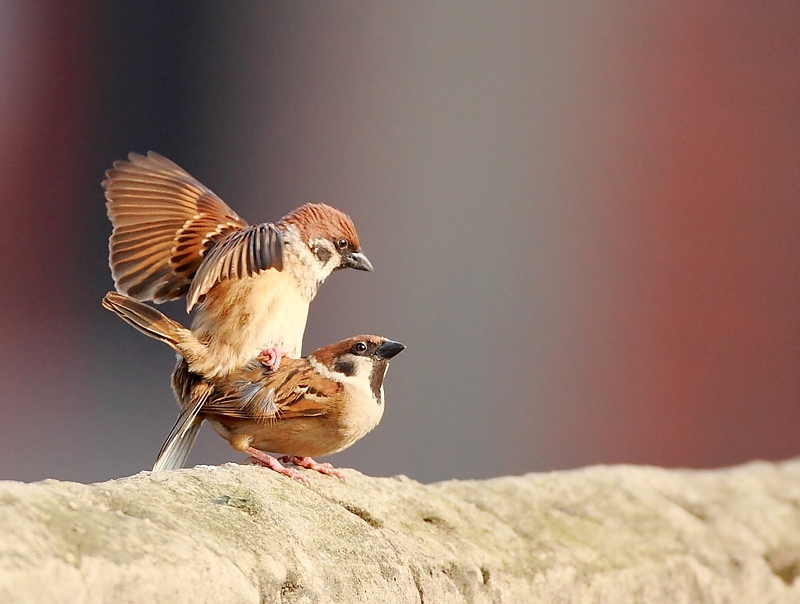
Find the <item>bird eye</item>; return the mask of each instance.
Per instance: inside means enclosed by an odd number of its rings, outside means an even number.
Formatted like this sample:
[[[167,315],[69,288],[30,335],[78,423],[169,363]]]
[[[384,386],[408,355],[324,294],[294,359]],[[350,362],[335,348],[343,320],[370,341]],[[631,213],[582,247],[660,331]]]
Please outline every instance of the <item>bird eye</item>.
[[[353,347],[353,351],[356,353],[363,354],[367,349],[367,344],[364,342],[357,342]]]
[[[347,239],[345,238],[341,238],[336,241],[336,246],[340,249],[344,249],[348,247],[349,243]]]

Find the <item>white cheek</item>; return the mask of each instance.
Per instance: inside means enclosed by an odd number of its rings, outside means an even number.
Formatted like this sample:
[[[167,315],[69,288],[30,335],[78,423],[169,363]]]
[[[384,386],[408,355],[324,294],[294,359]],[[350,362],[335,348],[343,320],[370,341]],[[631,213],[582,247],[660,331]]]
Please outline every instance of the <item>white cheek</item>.
[[[311,242],[313,248],[315,246],[327,252],[331,255],[324,264],[320,266],[320,273],[326,277],[332,273],[340,264],[341,258],[339,253],[329,241],[325,240],[316,240]]]
[[[346,355],[348,361],[353,362],[355,367],[355,371],[352,377],[353,379],[364,383],[368,383],[372,372],[373,366],[371,359],[359,356],[351,355]]]
[[[301,242],[296,242],[296,248],[301,263],[307,272],[307,277],[318,284],[322,283],[339,265],[341,261],[341,256],[330,241],[319,239],[310,241],[308,246]],[[318,248],[329,253],[331,257],[322,265],[318,256],[313,252],[314,248]]]
[[[362,390],[372,396],[369,386],[369,379],[372,368],[372,364],[370,359],[349,354],[341,356],[341,360],[353,363],[355,370],[353,375],[347,376],[341,373],[331,371],[326,367],[311,357],[309,357],[309,361],[316,370],[322,375],[345,384],[350,384],[358,390]]]
[[[324,271],[323,271],[327,277],[335,270],[339,267],[340,263],[340,258],[338,253],[334,253],[334,254],[325,266]]]

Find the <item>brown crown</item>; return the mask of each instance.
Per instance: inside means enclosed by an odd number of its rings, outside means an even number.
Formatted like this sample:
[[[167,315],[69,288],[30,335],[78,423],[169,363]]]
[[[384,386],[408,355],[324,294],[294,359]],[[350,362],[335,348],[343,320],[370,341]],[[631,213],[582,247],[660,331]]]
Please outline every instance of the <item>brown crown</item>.
[[[282,218],[277,224],[278,228],[285,224],[293,225],[298,229],[307,241],[324,238],[334,240],[343,237],[348,240],[356,251],[360,251],[360,243],[353,223],[350,217],[337,209],[325,204],[309,203],[294,210]]]
[[[360,341],[369,342],[379,345],[383,344],[386,340],[385,338],[373,335],[358,335],[320,348],[309,355],[327,367],[332,367],[336,358],[348,352],[354,344]]]

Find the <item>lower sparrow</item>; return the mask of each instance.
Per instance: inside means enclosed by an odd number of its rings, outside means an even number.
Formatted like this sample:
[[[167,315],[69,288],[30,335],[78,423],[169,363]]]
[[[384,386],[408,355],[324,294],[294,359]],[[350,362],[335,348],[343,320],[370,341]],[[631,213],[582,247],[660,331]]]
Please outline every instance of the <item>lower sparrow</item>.
[[[258,356],[225,377],[206,378],[186,372],[183,383],[176,386],[182,389],[180,399],[187,402],[161,450],[154,467],[155,471],[179,468],[183,465],[203,420],[207,421],[235,449],[248,454],[253,462],[295,479],[306,481],[305,476],[283,465],[266,451],[284,454],[283,461],[338,477],[342,474],[330,464],[315,462],[311,457],[328,455],[344,450],[372,430],[381,419],[384,409],[383,381],[389,360],[404,349],[404,345],[379,336],[360,335],[323,347],[304,358],[284,360],[276,370],[271,370]],[[187,345],[189,330],[148,305],[114,292],[108,292],[102,304],[140,331],[167,344],[191,363],[192,346]]]

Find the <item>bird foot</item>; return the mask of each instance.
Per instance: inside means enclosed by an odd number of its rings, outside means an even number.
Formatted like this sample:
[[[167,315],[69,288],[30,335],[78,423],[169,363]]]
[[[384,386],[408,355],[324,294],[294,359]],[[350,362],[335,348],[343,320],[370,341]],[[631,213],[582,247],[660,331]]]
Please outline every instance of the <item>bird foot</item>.
[[[343,473],[329,463],[324,462],[322,463],[317,462],[310,457],[288,456],[284,456],[280,458],[280,462],[286,463],[290,463],[296,466],[314,470],[323,474],[336,477],[342,480],[345,480]]]
[[[299,472],[291,468],[284,467],[277,459],[259,450],[249,446],[245,451],[251,456],[247,460],[254,465],[258,465],[272,470],[282,475],[300,482],[307,485],[309,484],[308,478]]]
[[[283,358],[288,356],[289,354],[274,347],[270,347],[262,350],[257,359],[266,367],[274,371],[278,369]]]

